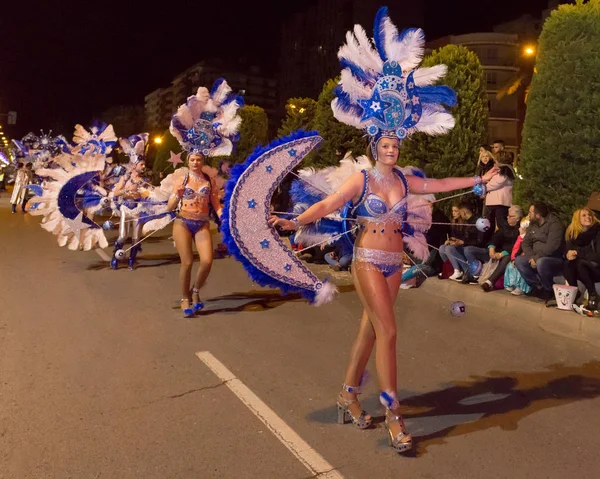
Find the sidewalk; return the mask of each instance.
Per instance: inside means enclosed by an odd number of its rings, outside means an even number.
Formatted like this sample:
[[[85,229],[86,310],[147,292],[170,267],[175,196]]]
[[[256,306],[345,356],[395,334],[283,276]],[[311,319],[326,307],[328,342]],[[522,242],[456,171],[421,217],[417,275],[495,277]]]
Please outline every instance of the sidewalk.
[[[498,290],[486,293],[477,285],[464,285],[451,280],[441,280],[434,277],[427,279],[418,290],[426,292],[430,294],[444,297],[450,301],[463,301],[467,307],[475,306],[489,311],[497,316],[501,316],[536,322],[545,331],[557,335],[586,342],[600,347],[600,319],[583,316],[571,311],[564,311],[553,307],[548,309],[541,300],[525,296],[516,297],[505,291]],[[330,277],[338,287],[348,286],[352,284],[352,276],[347,272],[334,272],[328,265],[314,264],[306,264],[320,277]],[[411,288],[407,291],[415,291]]]
[[[486,293],[477,285],[464,285],[451,280],[439,280],[434,277],[426,280],[420,288],[433,294],[443,296],[451,301],[463,301],[467,306],[472,305],[485,309],[497,315],[501,315],[529,321],[534,321],[544,330],[550,333],[587,342],[595,346],[600,346],[600,320],[580,315],[572,311],[564,311],[553,307],[549,308],[539,299],[524,296],[516,297],[505,291],[498,290]]]

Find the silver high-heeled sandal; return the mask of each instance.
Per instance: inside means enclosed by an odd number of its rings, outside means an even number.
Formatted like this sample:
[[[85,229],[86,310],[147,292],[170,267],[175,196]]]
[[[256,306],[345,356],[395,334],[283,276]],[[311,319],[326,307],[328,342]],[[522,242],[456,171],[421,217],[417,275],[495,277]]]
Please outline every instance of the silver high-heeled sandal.
[[[386,408],[385,426],[388,434],[389,445],[398,453],[403,453],[411,450],[413,445],[412,436],[406,431],[405,424],[400,414],[394,413],[399,409],[399,404],[396,399],[395,394],[387,392],[382,392],[380,396],[380,401]],[[390,424],[394,422],[399,423],[401,430],[395,437],[391,431]]]
[[[349,410],[349,406],[353,404],[358,404],[358,399],[353,399],[349,400],[344,398],[341,391],[337,400],[338,424],[345,424],[350,422],[359,429],[365,429],[371,426],[372,422],[372,418],[362,409],[359,417],[354,417]],[[342,387],[344,391],[353,394],[360,394],[360,390],[359,387],[354,387],[343,384]]]

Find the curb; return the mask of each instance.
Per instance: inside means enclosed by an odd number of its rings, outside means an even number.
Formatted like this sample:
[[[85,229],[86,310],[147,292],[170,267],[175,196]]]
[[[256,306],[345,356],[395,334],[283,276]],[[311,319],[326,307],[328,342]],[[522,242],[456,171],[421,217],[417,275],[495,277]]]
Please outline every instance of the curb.
[[[495,313],[500,313],[512,318],[523,319],[536,322],[539,327],[549,333],[586,342],[594,346],[600,347],[600,320],[580,315],[573,312],[565,311],[554,308],[548,308],[542,303],[531,298],[515,297],[504,291],[496,291],[485,293],[479,286],[465,285],[449,280],[439,280],[434,277],[429,279],[422,284],[421,288],[432,294],[442,295],[447,299],[452,301],[458,298],[464,302]]]

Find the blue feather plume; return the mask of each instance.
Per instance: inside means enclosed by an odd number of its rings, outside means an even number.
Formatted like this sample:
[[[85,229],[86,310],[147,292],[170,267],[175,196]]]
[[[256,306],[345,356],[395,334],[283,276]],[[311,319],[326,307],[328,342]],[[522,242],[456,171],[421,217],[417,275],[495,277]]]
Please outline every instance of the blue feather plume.
[[[422,103],[444,104],[451,107],[456,105],[457,101],[456,93],[452,88],[442,85],[437,86],[432,86],[416,87],[416,93]]]
[[[381,7],[378,11],[375,18],[374,27],[374,40],[376,48],[381,58],[384,62],[388,60],[385,50],[385,40],[384,21],[388,15],[388,7]]]
[[[342,69],[349,68],[353,76],[359,80],[364,83],[370,83],[373,78],[366,72],[356,64],[350,61],[345,58],[341,58],[340,63]]]

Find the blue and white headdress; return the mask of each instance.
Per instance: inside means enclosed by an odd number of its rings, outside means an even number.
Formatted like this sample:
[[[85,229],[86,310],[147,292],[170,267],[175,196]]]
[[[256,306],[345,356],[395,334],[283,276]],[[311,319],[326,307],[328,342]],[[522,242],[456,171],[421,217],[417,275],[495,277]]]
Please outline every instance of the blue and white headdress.
[[[356,24],[353,31],[347,32],[345,45],[340,48],[338,55],[342,67],[341,80],[335,91],[336,97],[332,103],[334,117],[344,123],[366,131],[370,138],[373,154],[376,159],[377,143],[382,138],[396,138],[401,141],[413,133],[419,131],[434,135],[445,133],[455,126],[454,118],[442,105],[454,106],[456,102],[456,93],[448,86],[430,86],[437,80],[443,77],[447,71],[445,64],[426,68],[418,68],[424,53],[424,32],[420,29],[407,29],[400,33],[387,15],[387,7],[381,7],[375,18],[373,45],[362,26]]]
[[[124,154],[128,156],[130,160],[130,165],[133,166],[140,162],[145,160],[145,155],[149,137],[149,133],[142,133],[130,136],[129,138],[124,137],[119,139],[119,143]]]
[[[80,124],[76,125],[73,139],[74,151],[83,155],[90,150],[94,154],[109,155],[116,144],[117,140],[113,127],[103,122],[96,122],[91,126],[89,132]]]
[[[37,135],[31,132],[24,136],[21,141],[21,144],[27,147],[30,153],[35,156],[38,160],[45,161],[62,153],[64,148],[68,149],[68,144],[65,138],[59,135],[55,137],[51,136],[52,131],[45,133],[41,130],[41,134]]]
[[[186,103],[180,106],[177,112],[172,118],[170,129],[171,134],[177,139],[184,150],[190,153],[201,154],[205,156],[229,156],[233,149],[233,145],[239,138],[239,128],[242,120],[237,111],[244,105],[243,98],[232,93],[232,90],[224,79],[217,79],[209,93],[208,88],[200,87],[195,95],[188,98]]]

